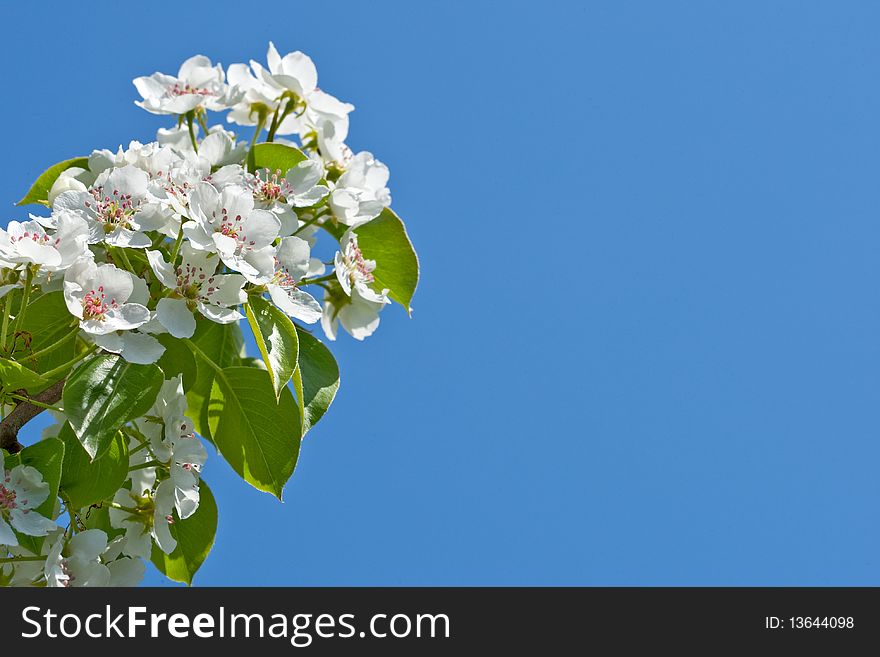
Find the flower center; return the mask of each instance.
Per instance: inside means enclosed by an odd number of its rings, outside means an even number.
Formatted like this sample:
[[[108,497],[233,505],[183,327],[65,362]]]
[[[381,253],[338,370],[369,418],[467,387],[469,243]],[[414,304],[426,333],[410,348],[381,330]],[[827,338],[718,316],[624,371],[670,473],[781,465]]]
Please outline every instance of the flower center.
[[[231,238],[236,241],[235,255],[240,255],[245,252],[253,250],[256,241],[249,241],[245,233],[241,215],[237,215],[233,218],[231,218],[226,208],[222,208],[219,225],[216,230],[223,235]],[[213,211],[212,215],[216,221],[218,216]]]
[[[281,170],[277,170],[272,174],[268,169],[264,169],[246,177],[247,183],[253,194],[255,200],[264,203],[270,203],[278,201],[283,201],[289,196],[292,191],[289,184],[286,179],[281,176]]]
[[[204,298],[216,291],[214,276],[207,276],[204,270],[189,263],[186,263],[182,266],[178,266],[175,272],[177,277],[176,284],[176,292],[189,301],[194,301],[200,298]],[[203,288],[206,284],[207,286],[203,294]]]
[[[205,88],[195,87],[187,83],[175,82],[172,86],[168,88],[168,93],[173,96],[197,95],[202,96],[211,96],[216,95],[210,90]]]
[[[51,238],[47,235],[34,232],[25,231],[22,235],[16,236],[10,235],[9,239],[11,243],[20,242],[20,241],[29,239],[35,243],[44,245],[50,242]],[[59,239],[55,239],[54,244],[57,245],[60,241]]]
[[[276,257],[275,261],[276,265],[276,271],[271,280],[271,284],[276,285],[285,289],[293,289],[297,288],[297,282],[285,267],[281,266]]]
[[[118,306],[115,298],[107,302],[103,286],[99,286],[96,290],[90,290],[84,297],[82,301],[83,309],[83,318],[89,320],[103,321],[108,310],[117,308]]]
[[[0,484],[0,508],[8,510],[16,508],[17,504],[15,500],[17,496],[15,491],[7,488],[2,484]],[[9,483],[9,478],[7,476],[6,483]]]
[[[104,230],[107,234],[118,228],[133,229],[130,220],[140,209],[141,200],[132,200],[131,194],[122,194],[117,190],[113,190],[112,195],[105,195],[102,186],[90,190],[95,203],[86,200],[85,206],[93,210],[97,220],[104,225]]]
[[[372,273],[372,266],[367,264],[357,243],[354,240],[350,240],[343,258],[346,269],[353,280],[362,280],[368,283],[374,282],[374,277]]]

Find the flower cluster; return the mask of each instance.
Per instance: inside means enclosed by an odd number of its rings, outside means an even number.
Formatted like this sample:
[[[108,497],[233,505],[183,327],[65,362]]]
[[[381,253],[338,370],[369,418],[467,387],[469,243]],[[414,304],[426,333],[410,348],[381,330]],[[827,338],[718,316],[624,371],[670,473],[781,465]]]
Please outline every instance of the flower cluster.
[[[304,332],[320,325],[328,340],[335,340],[340,326],[358,341],[374,333],[394,291],[380,284],[383,262],[371,259],[359,240],[359,231],[390,208],[389,169],[369,152],[354,153],[346,144],[353,107],[320,89],[313,60],[299,51],[282,56],[270,42],[265,65],[254,61],[224,68],[201,54],[186,60],[175,76],[159,73],[134,79],[138,106],[153,114],[174,117],[172,126],[159,129],[155,141],[95,152],[45,173],[45,197],[34,198],[49,210],[0,230],[0,304],[3,308],[1,347],[3,362],[21,362],[35,378],[27,383],[0,380],[0,409],[4,416],[75,365],[101,354],[114,354],[132,367],[157,364],[172,340],[189,342],[204,323],[231,325],[243,320],[248,303],[259,299],[274,306]],[[61,490],[54,505],[49,504],[59,484],[22,462],[7,470],[0,455],[0,583],[75,586],[137,583],[154,548],[169,556],[178,548],[173,526],[193,516],[200,506],[200,475],[207,454],[187,413],[187,396],[181,375],[166,374],[151,408],[118,428],[127,454],[128,474],[113,494],[86,508],[76,508]],[[69,314],[74,362],[47,372],[36,366],[45,349],[33,355],[25,315],[31,302],[56,293]],[[74,432],[95,460],[73,415],[53,406],[58,423],[46,432],[51,437]],[[228,112],[225,124],[209,124],[209,112]],[[248,142],[226,127],[254,129]],[[59,527],[61,513],[69,515],[69,527]],[[322,236],[334,245],[329,251],[322,244]]]

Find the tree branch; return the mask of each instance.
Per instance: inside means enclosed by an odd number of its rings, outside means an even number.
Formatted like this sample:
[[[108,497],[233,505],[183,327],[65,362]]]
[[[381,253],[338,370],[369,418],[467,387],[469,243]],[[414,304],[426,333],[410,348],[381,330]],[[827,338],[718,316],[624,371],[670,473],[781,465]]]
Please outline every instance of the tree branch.
[[[23,447],[17,440],[18,433],[25,424],[42,412],[44,408],[25,402],[21,402],[15,406],[11,413],[0,422],[0,447],[11,453],[18,453]],[[42,403],[52,405],[61,399],[65,380],[61,380],[37,395],[29,398]]]

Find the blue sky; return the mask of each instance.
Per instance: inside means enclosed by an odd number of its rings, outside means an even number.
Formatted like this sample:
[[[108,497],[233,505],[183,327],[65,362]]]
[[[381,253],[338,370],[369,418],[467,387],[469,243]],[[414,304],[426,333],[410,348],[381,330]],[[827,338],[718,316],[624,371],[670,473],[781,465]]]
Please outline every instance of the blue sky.
[[[470,3],[336,2],[332,11],[315,3],[278,3],[276,13],[255,12],[250,4],[218,2],[106,4],[3,7],[0,53],[6,64],[0,119],[5,128],[0,196],[13,203],[46,165],[96,149],[149,138],[165,122],[135,107],[131,78],[158,70],[173,73],[185,57],[201,52],[225,64],[264,58],[267,42],[313,56],[322,88],[355,104],[350,143],[371,151],[391,167],[394,208],[406,219],[424,268],[411,322],[397,307],[385,311],[379,332],[362,345],[346,338],[333,345],[343,373],[342,389],[330,413],[307,439],[284,505],[240,482],[217,456],[204,469],[221,509],[216,549],[196,579],[196,585],[729,585],[880,585],[880,440],[880,309],[878,305],[880,53],[877,4],[789,2]],[[21,218],[27,211],[9,207],[6,218]]]

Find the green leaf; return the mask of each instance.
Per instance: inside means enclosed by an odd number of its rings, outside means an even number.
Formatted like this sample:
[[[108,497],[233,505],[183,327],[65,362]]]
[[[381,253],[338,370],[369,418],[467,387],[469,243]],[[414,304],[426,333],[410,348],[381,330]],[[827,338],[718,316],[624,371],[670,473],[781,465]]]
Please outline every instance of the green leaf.
[[[268,372],[250,367],[227,367],[215,379],[211,394],[208,415],[213,439],[221,454],[238,474],[257,489],[272,493],[281,500],[284,485],[293,473],[298,457],[302,432],[297,405],[289,388],[284,388],[277,402]]]
[[[48,383],[43,377],[18,363],[17,362],[0,357],[0,387],[10,391],[21,389],[29,389],[34,390],[43,387]]]
[[[220,368],[239,365],[244,354],[244,337],[238,324],[219,324],[203,318],[198,318],[196,332],[190,340],[208,357],[213,364]],[[212,440],[208,420],[208,403],[215,374],[214,368],[197,357],[196,381],[187,392],[187,401],[192,414],[188,416],[193,420],[195,431],[206,438]]]
[[[419,275],[419,260],[402,221],[391,209],[385,208],[378,217],[355,229],[359,246],[365,258],[376,260],[376,268],[373,272],[374,280],[372,287],[376,290],[389,289],[389,296],[404,307],[411,316],[412,309],[410,305],[418,283]]]
[[[334,357],[324,344],[307,331],[298,328],[299,346],[299,368],[301,373],[302,391],[302,400],[304,405],[303,422],[303,436],[320,420],[331,404],[338,390],[340,383],[339,369]]]
[[[79,330],[64,300],[63,291],[46,293],[31,301],[28,305],[22,328],[27,344],[26,348],[22,348],[22,340],[18,341],[19,348],[15,353],[15,358],[29,368],[39,373],[47,372],[72,360],[75,354],[76,336]],[[38,354],[46,349],[50,350],[31,359],[31,354]]]
[[[116,433],[106,453],[96,460],[92,461],[69,424],[65,423],[57,437],[64,442],[64,464],[60,486],[63,494],[70,502],[73,509],[80,509],[112,497],[128,477],[129,458],[127,441],[121,432]]]
[[[156,336],[160,343],[165,347],[165,351],[157,363],[162,370],[167,380],[178,376],[182,377],[183,388],[186,393],[195,385],[198,373],[196,360],[192,352],[182,340],[175,338],[168,333]]]
[[[156,365],[141,365],[129,363],[117,355],[105,354],[90,359],[73,372],[64,387],[63,396],[64,410],[77,437],[92,460],[97,459],[110,449],[117,432],[125,423],[145,414],[155,401],[164,379],[162,372]]]
[[[64,455],[64,444],[56,438],[48,438],[25,448],[13,458],[7,458],[6,468],[10,469],[18,464],[30,466],[38,470],[49,487],[49,494],[47,498],[40,506],[36,508],[35,512],[48,518],[53,518],[58,491],[62,474]],[[36,537],[19,534],[19,540],[22,546],[39,555],[45,537]]]
[[[260,352],[268,368],[277,399],[290,380],[297,365],[298,349],[297,332],[290,318],[267,300],[259,296],[252,296],[245,306],[246,315]]]
[[[17,204],[18,206],[36,203],[48,205],[48,195],[52,186],[63,171],[73,167],[88,169],[88,157],[77,157],[60,162],[52,166],[42,173],[32,185],[28,192]]]
[[[64,455],[64,444],[58,438],[47,438],[21,450],[18,456],[22,465],[29,465],[40,471],[45,481],[49,486],[49,497],[35,511],[49,518],[53,517],[55,503],[62,474]]]
[[[171,554],[165,554],[154,543],[150,560],[169,579],[191,585],[194,576],[207,557],[214,543],[218,522],[218,512],[216,502],[210,489],[205,481],[201,480],[199,485],[200,495],[199,507],[193,515],[184,520],[180,520],[176,511],[173,511],[174,523],[170,525],[170,531],[177,541],[177,546]]]
[[[261,143],[255,145],[252,152],[253,162],[255,169],[268,169],[273,172],[280,170],[283,176],[289,169],[308,158],[303,152],[294,147],[286,145],[273,143]]]

